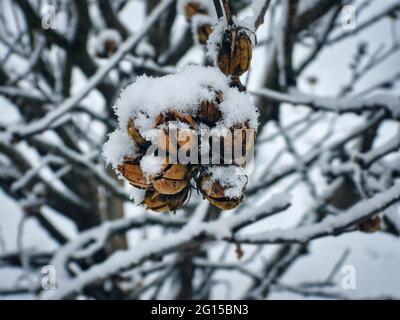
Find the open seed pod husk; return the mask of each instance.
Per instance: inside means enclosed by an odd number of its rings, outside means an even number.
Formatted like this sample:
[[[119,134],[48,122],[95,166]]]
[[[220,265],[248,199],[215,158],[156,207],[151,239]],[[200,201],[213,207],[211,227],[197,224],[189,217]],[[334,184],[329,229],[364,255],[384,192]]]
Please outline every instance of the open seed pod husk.
[[[142,189],[152,190],[153,188],[152,183],[148,181],[144,175],[139,162],[123,161],[125,162],[117,167],[117,168],[120,173],[124,176],[132,186]]]
[[[219,143],[219,154],[212,153],[211,156],[215,159],[217,159],[219,155],[220,163],[225,165],[232,164],[237,165],[243,167],[247,165],[250,155],[250,151],[253,147],[255,142],[256,132],[254,129],[251,129],[248,123],[245,123],[236,125],[228,130],[228,129],[221,131],[212,131],[213,143]]]
[[[192,116],[181,112],[175,111],[171,111],[165,114],[164,113],[157,116],[155,120],[154,127],[155,128],[161,125],[171,121],[180,121],[180,122],[188,124],[190,128],[194,129],[198,126]]]
[[[195,152],[198,147],[198,135],[196,131],[188,129],[188,130],[185,129],[183,130],[178,131],[178,140],[179,152],[183,154],[188,154],[189,150]]]
[[[169,129],[163,129],[159,133],[157,141],[158,147],[161,150],[167,153],[171,156],[176,155],[174,156],[178,157],[178,153],[186,153],[190,150],[194,150],[197,146],[197,134],[195,130],[189,129],[184,129],[173,128]]]
[[[143,149],[147,147],[149,143],[143,138],[139,131],[136,127],[133,119],[130,119],[128,123],[128,128],[127,128],[129,136],[134,140],[139,147],[139,148]]]
[[[178,134],[177,130],[171,131],[171,132],[167,129],[161,129],[159,133],[157,141],[158,147],[161,150],[171,155],[172,154],[177,154],[178,150],[178,141],[177,143],[178,138]]]
[[[216,92],[216,97],[214,101],[202,101],[200,104],[198,116],[199,120],[204,123],[210,126],[214,126],[222,117],[222,115],[218,107],[218,105],[222,102],[223,98],[223,96],[222,92]]]
[[[209,201],[211,205],[223,210],[230,210],[235,208],[242,202],[244,197],[242,196],[238,198],[234,199],[230,199],[225,196],[225,188],[223,188],[219,182],[213,181],[211,175],[203,175],[200,179],[199,188],[205,198]]]
[[[172,111],[166,114],[160,114],[155,121],[154,128],[165,124],[168,126],[168,122],[176,122],[184,124],[188,126],[188,129],[181,129],[172,127],[171,129],[165,127],[160,134],[158,140],[158,147],[163,150],[171,154],[178,154],[178,149],[182,149],[182,152],[186,152],[197,145],[197,136],[194,130],[197,126],[196,122],[191,115],[189,115],[175,111]]]
[[[178,163],[174,164],[169,164],[158,177],[154,179],[153,184],[155,190],[161,194],[168,195],[173,195],[179,193],[189,186],[190,180],[191,179],[190,170],[189,166],[183,164]]]
[[[236,76],[239,77],[249,69],[251,63],[252,57],[252,42],[250,38],[243,28],[236,27],[227,29],[224,33],[218,56],[218,66],[222,72],[226,75]]]
[[[224,147],[229,146],[231,147],[233,164],[243,166],[247,165],[247,152],[253,148],[254,146],[256,135],[256,131],[250,128],[248,124],[245,123],[237,125],[230,129],[230,134],[223,138]]]
[[[188,197],[190,188],[184,188],[180,193],[173,195],[164,195],[156,191],[146,191],[144,202],[145,208],[158,212],[169,212],[167,211],[173,212],[177,210],[178,208],[182,206]]]

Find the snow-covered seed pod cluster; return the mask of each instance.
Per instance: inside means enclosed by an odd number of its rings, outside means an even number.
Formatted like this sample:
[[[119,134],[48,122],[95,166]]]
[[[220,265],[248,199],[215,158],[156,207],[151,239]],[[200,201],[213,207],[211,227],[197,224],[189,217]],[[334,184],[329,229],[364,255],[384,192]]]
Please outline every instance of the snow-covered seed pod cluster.
[[[193,36],[196,42],[206,46],[209,37],[213,30],[213,26],[217,20],[214,6],[213,1],[207,0],[178,0],[178,10],[185,16],[187,21],[191,23]]]
[[[140,195],[135,191],[135,202],[144,204],[148,209],[156,211],[176,211],[189,198],[191,189],[195,188],[213,205],[222,209],[232,209],[241,203],[247,182],[247,177],[244,169],[246,153],[253,145],[258,122],[258,113],[248,94],[231,87],[229,78],[216,68],[197,66],[187,66],[178,73],[158,78],[143,76],[124,90],[116,104],[115,111],[119,121],[119,128],[111,134],[104,146],[103,153],[107,162],[137,190],[141,190]],[[235,149],[239,145],[242,153],[233,151],[226,158],[226,150],[230,148]]]
[[[112,56],[118,49],[122,41],[122,38],[120,34],[117,30],[111,29],[103,29],[98,35],[96,41],[95,49],[96,51],[96,56],[99,58],[108,58]]]

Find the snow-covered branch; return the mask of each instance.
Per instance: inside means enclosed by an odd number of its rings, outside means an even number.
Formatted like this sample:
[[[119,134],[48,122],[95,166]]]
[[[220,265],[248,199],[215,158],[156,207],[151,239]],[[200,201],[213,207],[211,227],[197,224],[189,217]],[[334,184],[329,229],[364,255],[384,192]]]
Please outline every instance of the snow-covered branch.
[[[204,222],[196,224],[189,224],[176,233],[172,233],[162,237],[162,242],[159,238],[143,241],[134,248],[125,252],[118,252],[109,257],[106,261],[78,274],[75,278],[70,278],[64,271],[61,275],[59,289],[48,297],[54,299],[61,299],[77,294],[86,286],[96,281],[106,279],[112,275],[122,271],[132,269],[149,259],[164,256],[198,241],[202,242],[207,241],[220,240],[230,237],[232,233],[260,219],[282,211],[288,208],[289,204],[288,200],[286,196],[275,196],[262,206],[233,217],[218,220],[214,222]],[[98,239],[104,239],[102,232],[111,230],[107,226],[89,231],[76,240],[72,242],[58,252],[55,257],[52,263],[60,270],[64,270],[66,262],[72,253],[89,240]],[[122,222],[123,228],[126,228],[126,223]]]
[[[367,111],[377,111],[381,109],[386,110],[393,118],[398,119],[400,118],[400,97],[395,95],[385,94],[377,94],[369,96],[361,96],[339,98],[315,96],[292,90],[287,93],[278,92],[267,88],[251,91],[253,95],[265,97],[272,100],[283,103],[288,103],[294,105],[299,105],[308,106],[314,110],[332,112],[340,114],[345,113],[359,113]]]
[[[21,139],[41,132],[47,130],[52,123],[73,109],[84,98],[103,81],[104,81],[110,71],[116,67],[119,62],[123,59],[125,55],[132,51],[140,42],[145,36],[153,25],[157,22],[161,15],[175,0],[163,0],[153,11],[148,17],[146,22],[138,33],[131,36],[123,43],[121,45],[119,49],[107,63],[100,68],[98,70],[87,82],[85,86],[75,95],[67,99],[53,110],[47,113],[45,117],[26,125],[9,128],[9,132]]]
[[[252,235],[245,235],[237,236],[234,240],[242,243],[257,244],[295,242],[304,243],[317,238],[327,236],[336,236],[349,230],[349,228],[366,219],[372,216],[382,212],[400,200],[400,184],[397,184],[386,191],[376,195],[369,199],[364,200],[358,203],[352,208],[337,217],[328,217],[321,222],[313,225],[284,230],[275,230],[263,232]]]

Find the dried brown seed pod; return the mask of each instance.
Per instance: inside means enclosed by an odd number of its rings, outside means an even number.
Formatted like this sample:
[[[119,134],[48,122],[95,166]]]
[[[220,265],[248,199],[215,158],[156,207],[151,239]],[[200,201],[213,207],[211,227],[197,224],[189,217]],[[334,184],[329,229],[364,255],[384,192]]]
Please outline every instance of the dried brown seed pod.
[[[223,98],[223,96],[222,92],[216,92],[216,97],[214,101],[202,101],[200,104],[198,117],[200,121],[207,124],[212,126],[216,124],[222,117],[222,115],[218,107],[218,105],[222,102]]]
[[[169,111],[171,112],[161,114],[156,117],[154,125],[155,128],[170,121],[180,121],[180,122],[188,124],[192,129],[194,129],[198,126],[192,116],[181,112],[175,111]]]
[[[171,154],[177,154],[178,149],[182,149],[182,153],[196,146],[197,140],[196,132],[194,130],[197,126],[196,122],[191,115],[186,114],[176,111],[171,111],[165,114],[161,114],[157,116],[154,125],[155,128],[172,121],[176,121],[187,125],[188,129],[168,128],[164,128],[158,138],[158,147],[167,152]]]
[[[256,135],[256,131],[253,129],[251,129],[248,123],[242,123],[244,124],[240,124],[236,125],[230,130],[232,134],[231,136],[233,139],[232,143],[232,147],[235,148],[235,143],[240,142],[242,143],[242,149],[243,151],[247,151],[251,149],[254,145]]]
[[[197,146],[198,141],[197,140],[197,135],[196,131],[189,129],[182,129],[172,128],[170,129],[164,129],[159,133],[157,141],[158,148],[166,152],[170,155],[174,155],[178,156],[178,152],[181,153],[186,153],[190,150],[194,150]]]
[[[149,189],[147,190],[153,189],[153,188],[152,184],[148,182],[148,179],[146,179],[142,170],[139,162],[133,163],[125,160],[123,164],[118,166],[117,168],[120,173],[127,179],[129,183],[135,187],[142,189]]]
[[[173,195],[181,192],[185,188],[189,186],[190,180],[190,171],[188,166],[182,164],[176,163],[178,164],[172,164],[167,166],[164,171],[160,175],[160,176],[153,180],[153,185],[155,190],[162,194],[167,195]]]
[[[232,164],[241,166],[245,166],[247,162],[248,151],[254,146],[256,135],[256,131],[253,129],[251,129],[248,123],[244,123],[236,125],[223,135],[220,140],[221,146],[220,145],[221,155],[221,160],[223,164]],[[225,158],[225,156],[231,156],[231,158]],[[231,151],[227,153],[227,149]]]
[[[161,194],[159,192],[155,191],[147,191],[145,195],[144,202],[146,208],[157,212],[165,212],[169,210],[167,203],[161,198]]]
[[[189,188],[184,188],[180,193],[173,195],[164,195],[156,191],[147,191],[145,195],[144,204],[146,208],[157,212],[166,212],[170,211],[174,212],[185,202],[188,197],[189,193]]]
[[[157,140],[158,148],[170,154],[177,154],[178,148],[177,135],[178,135],[176,131],[170,133],[168,129],[165,129],[161,131],[160,132]]]
[[[167,195],[173,195],[178,193],[182,191],[188,185],[188,181],[184,180],[173,180],[161,178],[162,179],[155,180],[153,184],[153,185],[155,189],[156,190],[162,194]]]
[[[223,210],[230,210],[236,208],[243,200],[243,196],[235,199],[230,199],[225,196],[225,188],[223,188],[219,182],[213,181],[211,176],[205,175],[200,178],[200,182],[199,187],[204,197],[214,206]]]
[[[143,138],[139,131],[136,127],[133,119],[130,119],[128,123],[128,128],[127,128],[129,136],[134,140],[139,147],[140,148],[144,149],[145,148],[148,146],[148,142]]]
[[[220,209],[225,210],[231,210],[239,206],[242,201],[243,201],[242,198],[238,199],[226,199],[228,198],[220,199],[214,199],[206,196],[206,197],[210,204]]]
[[[252,42],[249,36],[246,31],[242,28],[235,27],[227,29],[224,33],[218,56],[218,66],[222,72],[226,75],[230,75],[239,77],[249,69],[251,63],[252,57]]]

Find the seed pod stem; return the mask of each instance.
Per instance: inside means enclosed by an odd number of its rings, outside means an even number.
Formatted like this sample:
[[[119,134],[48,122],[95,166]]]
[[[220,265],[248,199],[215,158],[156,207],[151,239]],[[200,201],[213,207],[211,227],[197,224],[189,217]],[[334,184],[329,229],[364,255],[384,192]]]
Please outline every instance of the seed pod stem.
[[[230,7],[230,6],[227,0],[214,0],[214,6],[215,6],[218,18],[225,17],[228,25],[232,25],[234,24],[233,22],[232,13]]]
[[[236,88],[241,92],[245,92],[247,90],[245,86],[241,83],[240,77],[236,76],[232,76],[231,79],[231,87],[235,87]]]

